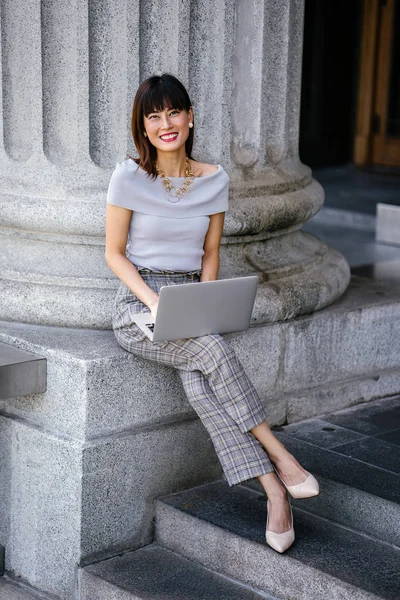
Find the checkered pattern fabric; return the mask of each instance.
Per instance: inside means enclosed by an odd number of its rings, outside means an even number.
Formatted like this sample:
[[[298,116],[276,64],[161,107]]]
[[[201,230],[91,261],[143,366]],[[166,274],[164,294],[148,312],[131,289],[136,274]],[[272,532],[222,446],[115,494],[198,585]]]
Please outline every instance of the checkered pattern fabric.
[[[141,357],[176,368],[181,379],[187,398],[208,431],[228,482],[230,486],[274,470],[268,455],[260,443],[249,430],[266,420],[266,415],[255,389],[226,339],[216,334],[173,341],[152,342],[132,320],[132,314],[149,311],[148,307],[141,302],[125,284],[121,283],[117,292],[113,317],[113,329],[118,343],[126,350]],[[137,267],[142,277],[153,290],[159,293],[161,286],[200,281],[199,272],[181,273],[156,272]]]

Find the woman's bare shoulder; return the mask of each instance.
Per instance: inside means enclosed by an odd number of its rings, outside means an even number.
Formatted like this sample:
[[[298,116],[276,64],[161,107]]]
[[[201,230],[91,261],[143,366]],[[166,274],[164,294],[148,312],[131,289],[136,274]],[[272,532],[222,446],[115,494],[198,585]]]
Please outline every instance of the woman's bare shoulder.
[[[214,165],[205,163],[201,163],[196,161],[191,161],[193,172],[196,177],[200,177],[211,174],[217,171],[218,167]]]

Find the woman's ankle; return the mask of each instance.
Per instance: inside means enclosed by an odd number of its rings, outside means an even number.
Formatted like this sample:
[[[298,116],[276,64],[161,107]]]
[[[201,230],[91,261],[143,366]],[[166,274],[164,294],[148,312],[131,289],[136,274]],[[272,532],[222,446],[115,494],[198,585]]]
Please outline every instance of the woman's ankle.
[[[257,478],[263,487],[266,494],[270,500],[273,499],[276,501],[280,501],[286,497],[286,491],[285,489],[276,475],[275,472],[273,472],[257,477]]]
[[[294,456],[284,448],[277,453],[275,454],[269,454],[269,458],[273,463],[275,467],[279,469],[279,466],[287,464],[289,462],[297,462]]]

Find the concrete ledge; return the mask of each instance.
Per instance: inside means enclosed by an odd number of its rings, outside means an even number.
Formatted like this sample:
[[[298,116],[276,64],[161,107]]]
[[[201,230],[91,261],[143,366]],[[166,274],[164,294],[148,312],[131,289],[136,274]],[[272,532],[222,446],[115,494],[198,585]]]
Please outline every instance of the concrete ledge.
[[[266,406],[269,423],[274,424],[297,420],[371,399],[400,393],[400,287],[353,276],[349,289],[339,301],[317,313],[283,322],[254,326],[245,332],[226,335]],[[88,440],[150,427],[195,415],[183,391],[178,375],[174,369],[158,365],[125,352],[117,343],[112,332],[31,326],[2,322],[0,341],[43,356],[48,360],[48,390],[43,394],[10,399],[1,404],[5,415],[26,420],[59,436]]]
[[[8,344],[0,342],[0,399],[5,399],[14,397],[41,393],[46,390],[46,359],[20,349]]]
[[[390,244],[400,245],[400,206],[391,205],[382,203],[377,203],[377,215],[376,238],[377,241]]]

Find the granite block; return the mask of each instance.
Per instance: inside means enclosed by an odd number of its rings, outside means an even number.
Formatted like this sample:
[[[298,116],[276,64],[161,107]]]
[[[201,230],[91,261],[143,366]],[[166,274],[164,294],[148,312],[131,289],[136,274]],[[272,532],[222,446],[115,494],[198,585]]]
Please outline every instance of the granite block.
[[[398,407],[394,407],[390,410],[383,407],[371,407],[370,410],[364,407],[358,411],[354,411],[327,416],[325,420],[335,425],[341,426],[366,435],[378,435],[395,429],[400,426],[400,402]]]
[[[34,587],[69,600],[75,600],[75,565],[150,543],[153,533],[153,501],[159,495],[221,477],[222,470],[208,433],[198,418],[139,432],[105,438],[85,444],[75,440],[57,438],[21,422],[1,417],[0,424],[7,434],[2,439],[8,441],[8,447],[1,446],[3,456],[9,457],[4,464],[0,462],[0,480],[5,482],[5,491],[0,490],[6,503],[2,508],[2,536],[7,547],[6,558],[6,569],[20,574]],[[12,477],[8,476],[11,467]]]
[[[176,370],[132,355],[119,346],[112,332],[48,328],[8,323],[1,327],[0,340],[41,354],[47,358],[48,374],[48,387],[46,393],[7,400],[1,405],[7,413],[29,420],[46,429],[82,440],[89,439],[182,418],[196,415],[186,396]],[[282,398],[274,395],[279,379],[282,349],[280,327],[267,326],[267,333],[262,326],[226,336],[255,386],[263,403],[268,399],[268,419],[272,422],[283,422],[286,412],[286,405]]]
[[[81,569],[79,573],[81,595],[79,600],[145,600],[149,599],[168,600],[180,600],[184,599],[197,600],[256,600],[273,598],[225,577],[154,543],[133,552],[128,552],[120,556]]]
[[[354,440],[358,440],[364,437],[362,434],[332,424],[327,421],[316,419],[311,420],[289,425],[284,428],[285,434],[307,442],[307,441],[319,447],[330,449]]]
[[[334,451],[336,452],[381,468],[394,473],[400,474],[400,453],[397,446],[389,442],[371,437],[367,437],[362,439],[334,447]]]
[[[379,439],[389,442],[392,444],[395,444],[400,446],[400,429],[396,429],[396,430],[375,436]]]
[[[11,420],[5,418],[0,416],[0,501],[0,543],[5,547],[8,543],[10,532],[10,516],[11,496],[12,466],[12,445],[13,433]]]
[[[292,325],[285,328],[286,349],[285,356],[285,367],[283,387],[285,391],[304,389],[369,374],[378,374],[383,371],[399,368],[400,344],[400,304],[368,306],[367,302],[362,300],[354,310],[339,312],[340,301],[338,307],[326,309],[309,317],[299,318]]]
[[[3,600],[56,600],[55,596],[50,596],[39,591],[40,590],[35,590],[23,585],[20,585],[12,580],[8,578],[0,578],[0,599]]]
[[[140,432],[132,435],[124,434],[101,439],[84,446],[82,457],[82,485],[80,542],[81,562],[85,564],[124,550],[151,543],[153,532],[153,502],[157,496],[221,477],[222,470],[212,443],[200,420],[196,419]]]
[[[30,584],[44,591],[58,594],[62,597],[67,597],[74,587],[74,575],[72,566],[79,562],[80,553],[81,503],[81,451],[79,443],[54,437],[14,420],[11,425],[10,442],[12,477],[8,483],[9,493],[9,502],[6,508],[10,524],[6,550],[6,569],[22,575]]]

